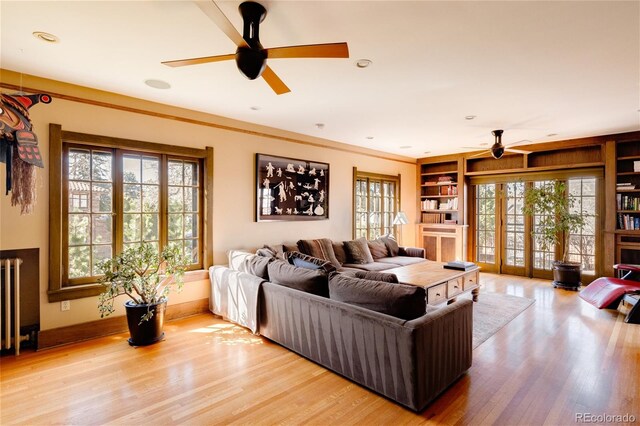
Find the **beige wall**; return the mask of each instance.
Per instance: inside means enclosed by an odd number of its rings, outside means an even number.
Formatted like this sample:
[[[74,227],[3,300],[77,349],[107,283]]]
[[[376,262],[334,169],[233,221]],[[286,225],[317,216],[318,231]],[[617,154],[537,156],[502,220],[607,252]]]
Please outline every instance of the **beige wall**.
[[[352,238],[352,168],[370,172],[394,175],[402,174],[402,207],[412,224],[416,222],[416,167],[410,159],[345,146],[340,144],[199,113],[23,75],[23,86],[54,94],[51,105],[35,105],[30,112],[35,131],[38,136],[45,161],[45,169],[37,169],[38,198],[34,214],[21,216],[17,207],[10,207],[9,197],[0,196],[0,249],[40,248],[40,315],[42,330],[99,319],[95,298],[72,300],[70,311],[60,312],[60,303],[48,303],[46,291],[48,287],[48,123],[59,123],[64,130],[200,148],[214,147],[214,264],[226,263],[226,250],[239,248],[254,249],[266,243],[294,242],[301,238],[327,237],[338,240]],[[330,220],[308,222],[254,222],[254,156],[255,152],[326,162],[330,164]],[[297,143],[280,139],[158,117],[70,100],[60,99],[55,94],[106,102],[122,106],[178,116],[301,140],[308,143]],[[208,281],[187,283],[181,294],[171,296],[170,303],[179,303],[209,297]],[[2,71],[1,82],[5,84],[18,84],[18,75],[8,71]],[[415,226],[405,225],[402,240],[407,243],[415,240]],[[0,191],[5,192],[5,165],[0,163]],[[338,149],[306,144],[332,146]],[[115,315],[124,314],[120,308]]]

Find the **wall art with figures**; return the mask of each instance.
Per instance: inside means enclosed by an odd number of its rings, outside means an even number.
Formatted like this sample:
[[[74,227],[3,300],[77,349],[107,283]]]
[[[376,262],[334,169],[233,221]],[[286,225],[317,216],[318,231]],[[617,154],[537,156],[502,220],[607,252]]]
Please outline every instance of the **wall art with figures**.
[[[325,163],[260,154],[256,154],[256,221],[296,221],[328,219],[329,211],[329,164]]]

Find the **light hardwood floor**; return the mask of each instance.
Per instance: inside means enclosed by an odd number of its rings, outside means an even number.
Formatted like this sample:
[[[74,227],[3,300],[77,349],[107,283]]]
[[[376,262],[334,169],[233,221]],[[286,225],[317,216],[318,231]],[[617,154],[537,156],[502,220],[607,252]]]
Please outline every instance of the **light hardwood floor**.
[[[127,335],[118,335],[17,357],[7,356],[1,358],[0,424],[200,424],[420,424],[424,423],[469,424],[575,424],[576,413],[633,415],[640,422],[640,325],[623,324],[623,315],[613,311],[600,311],[581,301],[575,292],[552,289],[547,281],[481,273],[482,290],[535,298],[537,302],[475,350],[471,370],[421,413],[416,414],[337,375],[281,347],[211,315],[200,315],[166,324],[166,341],[149,347],[131,349],[126,342]]]

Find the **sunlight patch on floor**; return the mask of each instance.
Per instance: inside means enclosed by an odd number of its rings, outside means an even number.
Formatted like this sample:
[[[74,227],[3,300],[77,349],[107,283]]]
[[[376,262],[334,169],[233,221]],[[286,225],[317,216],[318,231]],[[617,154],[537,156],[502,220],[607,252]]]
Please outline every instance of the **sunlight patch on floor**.
[[[191,333],[196,333],[207,334],[211,336],[218,345],[220,343],[228,345],[248,345],[263,344],[263,340],[258,336],[254,335],[248,330],[242,327],[228,323],[219,323],[195,329],[188,331]]]

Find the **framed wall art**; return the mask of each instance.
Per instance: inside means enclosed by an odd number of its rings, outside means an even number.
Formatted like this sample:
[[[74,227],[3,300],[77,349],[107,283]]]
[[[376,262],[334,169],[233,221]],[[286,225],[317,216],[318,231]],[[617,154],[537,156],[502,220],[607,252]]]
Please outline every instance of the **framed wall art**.
[[[256,221],[290,221],[323,220],[329,218],[329,164],[325,163],[267,155],[257,153],[256,158]]]

